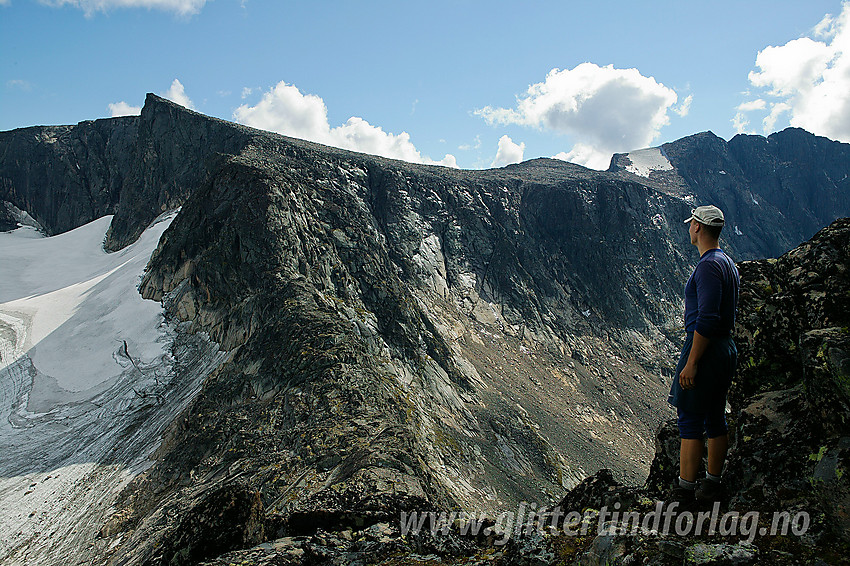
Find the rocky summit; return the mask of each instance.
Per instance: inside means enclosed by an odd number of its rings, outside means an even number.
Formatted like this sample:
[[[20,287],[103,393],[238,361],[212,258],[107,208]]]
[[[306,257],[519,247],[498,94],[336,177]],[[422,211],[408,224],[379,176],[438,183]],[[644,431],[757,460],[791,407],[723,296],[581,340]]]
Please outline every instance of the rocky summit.
[[[247,564],[589,563],[601,556],[624,563],[678,563],[697,551],[680,539],[588,536],[465,534],[449,522],[442,531],[402,532],[411,513],[462,511],[490,526],[503,513],[547,509],[561,500],[563,509],[649,508],[673,470],[670,429],[666,395],[682,333],[682,287],[697,258],[682,223],[694,205],[712,202],[728,212],[722,246],[737,260],[780,257],[741,265],[743,288],[738,340],[743,365],[732,396],[735,443],[729,464],[732,507],[808,509],[818,522],[807,539],[778,539],[771,548],[729,540],[700,542],[699,556],[801,556],[813,562],[821,549],[846,542],[835,525],[846,519],[846,490],[846,365],[847,227],[836,223],[793,252],[781,254],[849,210],[847,146],[797,130],[724,142],[710,133],[615,157],[606,173],[547,158],[480,172],[418,165],[330,148],[209,118],[149,94],[140,116],[0,132],[0,229],[27,224],[53,236],[112,213],[103,249],[121,254],[166,213],[178,211],[162,234],[138,282],[142,297],[159,303],[179,342],[200,345],[174,351],[167,383],[158,373],[147,390],[129,388],[140,408],[126,410],[127,432],[120,437],[126,457],[98,457],[87,463],[123,471],[125,481],[104,496],[107,508],[65,537],[79,564]],[[20,534],[0,551],[10,564],[59,554],[61,539]],[[2,401],[25,424],[25,381]],[[17,328],[5,322],[0,338],[14,342]],[[161,428],[137,425],[155,411]],[[64,461],[36,469],[52,477]],[[85,514],[86,494],[69,498]],[[199,386],[185,390],[183,378],[191,374]],[[0,475],[14,479],[19,468],[9,465]],[[115,356],[134,360],[125,343]],[[97,440],[80,435],[80,447]]]

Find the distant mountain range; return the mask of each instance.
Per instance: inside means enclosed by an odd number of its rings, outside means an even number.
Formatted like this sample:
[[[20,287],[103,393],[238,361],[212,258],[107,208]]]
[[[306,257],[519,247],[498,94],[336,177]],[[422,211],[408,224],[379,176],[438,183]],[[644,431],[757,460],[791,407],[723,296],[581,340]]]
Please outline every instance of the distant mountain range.
[[[340,529],[397,519],[400,509],[457,507],[494,513],[525,501],[552,500],[599,468],[612,468],[625,481],[643,481],[653,455],[656,428],[668,415],[666,393],[681,335],[682,287],[697,257],[682,222],[696,205],[714,203],[727,212],[722,244],[736,260],[778,256],[850,210],[850,147],[792,128],[769,137],[737,136],[728,142],[706,132],[655,148],[615,155],[606,173],[551,159],[537,159],[499,169],[473,171],[418,165],[331,148],[210,118],[149,94],[140,116],[0,131],[0,229],[28,223],[53,236],[114,214],[103,238],[104,250],[120,254],[167,216],[168,222],[137,286],[143,297],[161,302],[174,362],[157,374],[117,341],[114,359],[134,361],[114,370],[122,392],[135,400],[117,422],[144,422],[145,410],[170,421],[137,437],[127,431],[120,458],[90,457],[88,464],[121,468],[126,481],[104,496],[111,511],[67,536],[21,535],[0,556],[19,558],[25,548],[86,548],[85,561],[127,564],[195,564],[232,550],[321,527]],[[0,498],[18,502],[31,476],[61,474],[72,458],[21,470],[0,455],[0,476],[13,479]],[[46,379],[30,359],[32,377],[3,397],[3,415],[26,408],[29,391]],[[103,433],[71,427],[47,437],[91,446]],[[38,428],[12,427],[0,443],[17,446]],[[0,368],[0,376],[36,355],[25,349]],[[8,321],[0,336],[14,344],[24,331]],[[49,415],[46,421],[20,421],[59,431]],[[75,500],[84,518],[88,501],[82,494]],[[74,403],[95,403],[80,393]]]

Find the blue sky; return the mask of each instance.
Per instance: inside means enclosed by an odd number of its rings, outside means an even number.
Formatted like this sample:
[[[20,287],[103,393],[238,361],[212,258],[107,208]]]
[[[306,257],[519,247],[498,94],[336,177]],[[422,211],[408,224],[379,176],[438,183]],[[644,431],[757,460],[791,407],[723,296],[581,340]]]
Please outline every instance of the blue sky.
[[[553,156],[604,169],[612,152],[655,145],[708,129],[727,139],[740,132],[765,134],[794,124],[834,139],[850,142],[850,77],[850,8],[837,1],[659,2],[354,2],[227,0],[0,0],[0,131],[30,125],[65,124],[139,110],[146,92],[161,94],[210,115],[325,143],[409,160],[479,168],[543,156]]]

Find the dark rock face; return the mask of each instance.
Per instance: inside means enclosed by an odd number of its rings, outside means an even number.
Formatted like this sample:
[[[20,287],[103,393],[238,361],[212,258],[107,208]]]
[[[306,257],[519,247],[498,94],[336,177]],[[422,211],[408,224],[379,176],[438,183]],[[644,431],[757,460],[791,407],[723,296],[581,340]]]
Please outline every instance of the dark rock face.
[[[231,484],[216,490],[201,494],[197,503],[186,513],[179,518],[179,523],[171,533],[173,537],[164,543],[165,550],[155,561],[165,564],[179,566],[196,564],[204,559],[213,558],[233,548],[249,547],[260,543],[264,540],[262,504],[259,493],[235,484]]]
[[[746,295],[742,299],[743,317],[737,331],[737,340],[744,365],[739,372],[731,402],[739,412],[735,456],[728,462],[739,502],[750,505],[793,508],[807,505],[816,510],[816,518],[825,525],[824,541],[836,536],[846,546],[849,541],[850,485],[844,471],[850,463],[850,362],[847,357],[850,350],[850,270],[850,219],[841,219],[819,233],[811,240],[773,261],[745,262],[741,274],[752,274]]]
[[[746,400],[761,392],[792,387],[804,381],[807,396],[827,410],[821,418],[846,414],[850,393],[845,382],[838,377],[847,368],[842,352],[848,336],[847,329],[850,324],[850,267],[848,263],[850,235],[850,223],[845,218],[818,233],[809,241],[775,260],[763,260],[743,263],[738,267],[741,278],[749,283],[741,293],[737,326],[737,334],[741,364],[737,381],[730,397],[734,408],[742,409]]]
[[[162,212],[178,207],[207,179],[209,163],[218,153],[235,154],[247,144],[250,138],[249,129],[199,114],[149,93],[139,119],[137,140],[129,155],[132,159],[130,171],[124,182],[120,201],[105,241],[105,249],[112,251],[122,248],[137,239],[149,222]]]
[[[15,217],[10,206],[6,203],[0,203],[0,232],[5,231],[14,230],[18,225],[17,219]]]
[[[673,169],[652,170],[643,181],[661,190],[685,198],[695,205],[715,204],[723,210],[727,218],[726,241],[733,242],[740,259],[774,258],[806,239],[838,217],[850,215],[850,146],[811,134],[798,128],[789,128],[768,136],[738,135],[727,142],[710,132],[704,132],[662,145],[659,149]],[[632,164],[627,154],[616,154],[608,171],[617,171],[629,178],[637,177],[626,170]]]
[[[75,126],[32,127],[0,132],[0,201],[8,201],[31,215],[51,234],[61,233],[108,214],[114,213],[120,200],[122,187],[131,170],[132,156],[135,151],[139,120],[136,116],[82,122]]]

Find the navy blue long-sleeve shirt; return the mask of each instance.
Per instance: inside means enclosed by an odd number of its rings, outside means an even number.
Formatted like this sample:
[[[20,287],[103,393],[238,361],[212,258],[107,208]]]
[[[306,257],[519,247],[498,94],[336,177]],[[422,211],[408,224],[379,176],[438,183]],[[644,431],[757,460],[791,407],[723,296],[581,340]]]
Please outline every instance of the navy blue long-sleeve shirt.
[[[733,261],[719,248],[708,250],[702,255],[685,288],[685,328],[687,332],[695,331],[708,338],[727,336],[733,328],[737,306],[740,281],[738,271]]]

